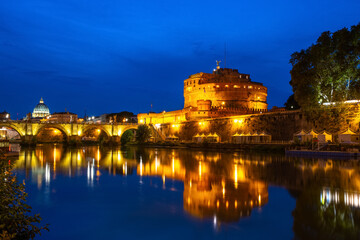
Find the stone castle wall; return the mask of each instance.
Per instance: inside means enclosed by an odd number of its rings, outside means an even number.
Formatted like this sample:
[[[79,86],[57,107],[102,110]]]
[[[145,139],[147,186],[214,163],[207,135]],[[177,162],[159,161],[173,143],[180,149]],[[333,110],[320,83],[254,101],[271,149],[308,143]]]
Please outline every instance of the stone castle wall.
[[[360,111],[359,107],[356,106],[346,112],[340,114],[327,111],[321,112],[314,116],[310,117],[306,113],[299,110],[295,111],[272,112],[261,114],[243,115],[224,118],[209,119],[198,121],[189,121],[178,124],[162,124],[159,129],[163,135],[168,136],[173,135],[178,136],[180,140],[190,141],[195,134],[202,134],[217,133],[220,137],[222,142],[231,141],[231,136],[237,133],[260,133],[264,132],[271,135],[273,141],[288,141],[293,139],[293,135],[301,130],[309,131],[312,130],[319,132],[326,131],[336,135],[340,132],[350,129],[355,132],[359,131]]]
[[[218,69],[211,73],[200,73],[192,75],[184,81],[184,97],[185,99],[184,108],[193,107],[198,107],[198,100],[211,100],[213,108],[214,107],[230,108],[229,107],[237,108],[254,109],[260,112],[267,109],[267,105],[266,101],[267,97],[267,88],[260,83],[252,82],[248,74],[241,74],[235,69]]]

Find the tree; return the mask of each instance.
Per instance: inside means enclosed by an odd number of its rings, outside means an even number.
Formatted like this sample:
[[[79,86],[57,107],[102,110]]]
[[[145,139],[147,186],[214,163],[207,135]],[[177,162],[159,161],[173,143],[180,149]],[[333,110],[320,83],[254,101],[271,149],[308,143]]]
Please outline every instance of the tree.
[[[294,94],[292,94],[287,100],[284,105],[287,110],[295,110],[300,108],[299,104],[297,103],[295,99]]]
[[[48,225],[41,227],[38,226],[41,220],[39,213],[33,216],[29,215],[31,211],[31,207],[26,204],[27,193],[25,191],[25,184],[17,182],[16,176],[12,172],[12,164],[10,162],[1,159],[0,164],[0,239],[32,239],[43,230],[48,230]]]
[[[133,130],[129,130],[125,131],[121,137],[121,144],[124,145],[131,141],[134,137],[134,135],[132,131]]]
[[[141,143],[147,142],[151,135],[151,131],[150,129],[147,125],[143,124],[144,125],[140,125],[139,124],[138,129],[136,133],[136,140]]]
[[[292,64],[291,77],[290,83],[293,89],[295,99],[302,108],[307,108],[316,107],[325,102],[340,102],[351,99],[358,99],[360,96],[360,35],[360,23],[350,29],[345,28],[333,33],[327,32],[322,33],[315,44],[304,50],[296,52],[291,55],[290,63]]]

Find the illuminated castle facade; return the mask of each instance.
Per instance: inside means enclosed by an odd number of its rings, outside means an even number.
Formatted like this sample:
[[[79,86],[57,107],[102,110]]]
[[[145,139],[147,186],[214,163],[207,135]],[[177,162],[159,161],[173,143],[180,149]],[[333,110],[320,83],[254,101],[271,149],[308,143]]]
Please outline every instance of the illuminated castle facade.
[[[245,114],[267,112],[267,88],[261,83],[251,81],[249,74],[245,74],[239,73],[237,69],[221,68],[219,67],[211,73],[200,73],[194,74],[184,81],[184,109],[170,112],[156,113],[146,113],[137,115],[140,123],[150,123],[154,124],[161,123],[178,122],[196,119],[220,117]]]

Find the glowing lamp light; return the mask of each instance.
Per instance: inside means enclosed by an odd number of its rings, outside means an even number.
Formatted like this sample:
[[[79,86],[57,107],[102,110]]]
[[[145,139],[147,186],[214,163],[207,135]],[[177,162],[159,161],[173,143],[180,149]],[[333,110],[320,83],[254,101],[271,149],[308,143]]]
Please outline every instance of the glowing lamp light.
[[[97,132],[100,133],[102,131],[99,129],[97,129]]]
[[[118,136],[122,135],[121,134],[121,130],[118,131]]]
[[[204,127],[206,123],[204,122],[199,122],[199,125]]]
[[[225,105],[225,102],[220,103],[223,105]]]
[[[140,119],[140,123],[144,123],[144,120],[142,119]]]
[[[79,131],[77,132],[80,137],[81,134],[81,130],[77,130]]]
[[[239,121],[236,119],[234,119],[234,123],[237,123]]]

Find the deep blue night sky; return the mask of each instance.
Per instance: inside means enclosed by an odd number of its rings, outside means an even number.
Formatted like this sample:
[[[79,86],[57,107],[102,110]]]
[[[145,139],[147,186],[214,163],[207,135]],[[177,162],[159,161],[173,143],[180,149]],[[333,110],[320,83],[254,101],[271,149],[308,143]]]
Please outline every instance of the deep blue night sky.
[[[182,109],[183,105],[183,80],[192,74],[199,72],[211,72],[215,65],[215,60],[224,60],[224,42],[227,46],[227,67],[239,69],[239,72],[250,74],[253,81],[261,82],[268,87],[268,106],[282,106],[292,91],[289,84],[291,67],[289,63],[290,55],[312,44],[323,31],[333,31],[359,23],[360,1],[315,1],[303,0],[287,1],[283,0],[267,1],[263,0],[245,1],[167,1],[77,0],[1,0],[0,5],[0,78],[1,87],[0,102],[0,111],[7,110],[15,120],[18,112],[20,118],[31,112],[42,96],[52,112],[68,110],[83,116],[85,109],[89,115],[95,115],[126,110],[136,113],[149,111],[152,102],[154,111]]]

